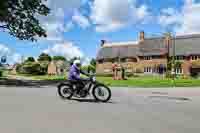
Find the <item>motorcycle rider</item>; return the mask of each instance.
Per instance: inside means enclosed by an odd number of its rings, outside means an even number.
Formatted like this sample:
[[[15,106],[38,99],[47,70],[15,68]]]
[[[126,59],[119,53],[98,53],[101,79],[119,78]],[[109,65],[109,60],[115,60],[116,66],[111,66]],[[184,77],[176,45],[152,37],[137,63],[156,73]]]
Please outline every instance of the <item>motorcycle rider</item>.
[[[69,75],[68,79],[72,81],[77,81],[76,87],[77,85],[78,89],[78,94],[82,88],[83,89],[85,85],[83,85],[85,84],[81,81],[86,80],[88,79],[84,79],[80,77],[80,73],[81,74],[88,76],[90,75],[81,70],[81,61],[79,60],[75,60],[71,66],[70,68]]]

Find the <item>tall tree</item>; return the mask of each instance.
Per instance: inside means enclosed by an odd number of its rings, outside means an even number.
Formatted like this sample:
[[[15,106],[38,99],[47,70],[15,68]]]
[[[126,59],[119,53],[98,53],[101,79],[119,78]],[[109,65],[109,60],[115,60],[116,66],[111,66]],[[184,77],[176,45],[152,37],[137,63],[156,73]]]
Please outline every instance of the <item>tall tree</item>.
[[[26,61],[24,62],[35,62],[35,61],[34,57],[28,57]]]
[[[51,56],[47,55],[49,54],[43,53],[38,57],[38,61],[51,61],[51,59],[52,61]]]
[[[80,57],[74,57],[72,58],[71,58],[69,62],[70,64],[71,66],[75,60],[80,60]]]
[[[5,30],[6,31],[11,35],[20,39],[21,40],[28,40],[35,41],[36,39],[36,37],[47,37],[46,32],[41,26],[37,16],[46,16],[50,13],[50,9],[43,3],[47,0],[1,0],[0,5],[0,28]]]
[[[91,65],[95,67],[96,67],[96,60],[95,59],[91,59],[90,64]]]
[[[53,59],[55,61],[66,61],[66,58],[62,56],[54,56]]]

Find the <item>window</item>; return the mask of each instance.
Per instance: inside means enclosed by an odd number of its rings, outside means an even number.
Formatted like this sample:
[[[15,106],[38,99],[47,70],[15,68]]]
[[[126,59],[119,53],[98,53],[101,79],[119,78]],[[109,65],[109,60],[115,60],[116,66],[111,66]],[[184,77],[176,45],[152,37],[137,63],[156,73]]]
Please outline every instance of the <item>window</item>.
[[[198,60],[198,56],[192,56],[192,58],[191,56],[192,60]]]
[[[103,60],[101,59],[102,60],[98,60],[99,65],[100,64],[103,64]]]
[[[151,60],[152,58],[152,56],[144,56],[144,60]]]
[[[175,56],[175,60],[184,60],[184,56]]]
[[[161,59],[163,57],[159,56],[153,56],[150,58],[155,59]]]
[[[183,73],[183,69],[181,68],[176,68],[175,71],[176,74],[182,74]]]
[[[144,67],[144,72],[147,73],[152,73],[152,68],[150,67]]]

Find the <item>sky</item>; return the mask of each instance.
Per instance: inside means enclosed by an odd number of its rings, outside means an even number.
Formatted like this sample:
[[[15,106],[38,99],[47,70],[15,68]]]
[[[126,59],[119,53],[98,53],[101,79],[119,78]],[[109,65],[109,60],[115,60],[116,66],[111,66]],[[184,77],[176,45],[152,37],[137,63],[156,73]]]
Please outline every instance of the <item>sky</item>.
[[[36,58],[43,52],[50,54],[52,56],[57,55],[61,55],[69,59],[76,56],[80,56],[83,62],[87,64],[91,58],[95,58],[98,50],[100,47],[100,43],[101,39],[111,42],[137,41],[139,32],[144,31],[146,36],[160,36],[169,31],[175,35],[192,34],[196,34],[200,33],[200,0],[48,0],[45,4],[51,9],[51,13],[46,17],[42,16],[38,16],[42,26],[47,32],[48,38],[38,38],[38,42],[25,41],[21,41],[5,32],[0,29],[0,56],[7,56],[8,63],[12,64],[19,62],[24,58],[31,56]]]

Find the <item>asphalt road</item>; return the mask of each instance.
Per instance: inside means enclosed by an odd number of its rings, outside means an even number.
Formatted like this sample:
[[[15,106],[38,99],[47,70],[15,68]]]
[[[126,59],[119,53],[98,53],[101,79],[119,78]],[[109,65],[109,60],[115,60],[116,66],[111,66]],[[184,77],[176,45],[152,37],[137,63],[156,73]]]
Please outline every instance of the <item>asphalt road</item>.
[[[78,133],[199,133],[200,131],[200,88],[161,88],[154,89],[146,88],[112,88],[113,95],[112,100],[108,103],[96,103],[92,100],[81,100],[63,101],[57,96],[56,87],[28,88],[4,87],[0,87],[0,132],[3,133]]]

